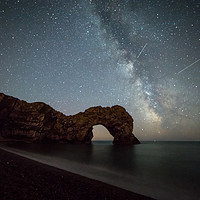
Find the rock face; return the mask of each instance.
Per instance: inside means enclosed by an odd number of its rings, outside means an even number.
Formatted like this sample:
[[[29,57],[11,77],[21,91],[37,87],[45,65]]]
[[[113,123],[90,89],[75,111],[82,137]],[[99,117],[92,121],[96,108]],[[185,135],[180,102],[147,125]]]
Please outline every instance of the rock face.
[[[106,127],[114,138],[113,143],[116,144],[136,144],[140,143],[137,139],[132,133],[133,129],[133,119],[126,111],[123,107],[117,105],[112,107],[103,107],[99,106],[90,108],[73,116],[67,116],[55,110],[48,105],[44,103],[40,102],[33,103],[29,103],[7,95],[0,93],[0,134],[1,140],[21,140],[33,142],[34,141],[53,141],[75,143],[91,143],[91,139],[93,138],[93,134],[92,130],[94,125],[98,125],[100,124]]]

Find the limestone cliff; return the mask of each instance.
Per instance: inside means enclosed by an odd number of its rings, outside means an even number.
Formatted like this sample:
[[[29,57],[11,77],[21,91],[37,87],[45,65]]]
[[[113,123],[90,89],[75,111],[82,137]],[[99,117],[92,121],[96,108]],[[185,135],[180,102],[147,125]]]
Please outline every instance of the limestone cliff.
[[[135,144],[139,143],[136,137],[132,134],[133,130],[133,119],[126,111],[123,107],[116,105],[112,107],[103,107],[99,106],[90,108],[73,116],[67,116],[55,110],[48,105],[44,103],[40,102],[33,103],[29,103],[7,95],[0,93],[0,134],[1,140],[9,140],[7,139],[16,140],[23,140],[32,142],[35,141],[52,141],[76,143],[90,143],[93,136],[92,130],[94,125],[100,124],[105,126],[109,130],[110,134],[114,137],[113,144]]]

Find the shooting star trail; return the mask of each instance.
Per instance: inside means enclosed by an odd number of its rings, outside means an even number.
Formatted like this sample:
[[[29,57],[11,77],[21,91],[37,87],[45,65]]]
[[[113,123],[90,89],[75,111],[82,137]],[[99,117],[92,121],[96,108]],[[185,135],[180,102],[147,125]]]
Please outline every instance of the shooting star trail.
[[[146,43],[138,55],[137,57],[138,59],[146,47],[147,45],[147,43]]]
[[[177,73],[177,75],[181,73],[187,69],[195,64],[200,61],[200,59],[197,60],[188,66],[183,69]]]

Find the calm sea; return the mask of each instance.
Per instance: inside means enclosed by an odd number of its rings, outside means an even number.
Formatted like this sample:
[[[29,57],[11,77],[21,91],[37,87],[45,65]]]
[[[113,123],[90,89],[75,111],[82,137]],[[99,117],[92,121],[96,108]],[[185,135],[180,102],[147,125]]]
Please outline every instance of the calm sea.
[[[16,143],[7,145],[3,147],[35,160],[45,163],[79,174],[111,184],[142,194],[158,199],[163,200],[175,199],[178,200],[200,200],[200,142],[143,142],[142,144],[133,146],[115,146],[109,141],[94,141],[92,145],[50,144],[34,144]]]

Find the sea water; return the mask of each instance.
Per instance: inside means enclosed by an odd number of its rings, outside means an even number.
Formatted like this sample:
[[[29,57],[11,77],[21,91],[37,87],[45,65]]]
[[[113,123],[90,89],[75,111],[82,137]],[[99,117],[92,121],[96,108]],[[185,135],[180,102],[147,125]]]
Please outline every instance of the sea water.
[[[111,141],[95,141],[90,145],[74,144],[36,144],[12,143],[2,146],[10,151],[13,151],[19,154],[50,165],[98,180],[135,192],[161,200],[166,200],[170,199],[175,200],[200,200],[200,142],[144,142],[140,145],[128,146],[114,146]]]

